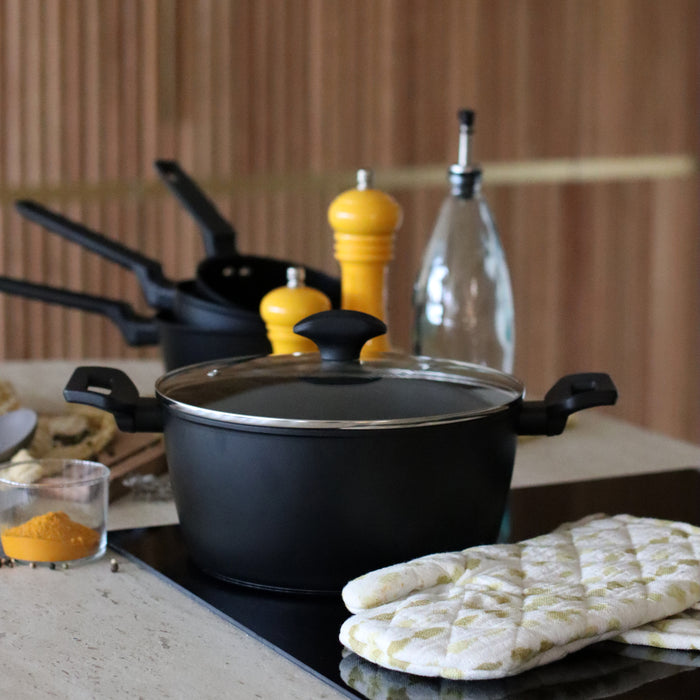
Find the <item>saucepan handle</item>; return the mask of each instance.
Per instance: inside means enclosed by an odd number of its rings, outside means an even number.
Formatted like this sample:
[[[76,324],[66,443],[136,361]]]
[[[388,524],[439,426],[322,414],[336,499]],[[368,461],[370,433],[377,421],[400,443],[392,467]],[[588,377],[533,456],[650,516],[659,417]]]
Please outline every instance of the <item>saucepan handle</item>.
[[[31,200],[15,201],[15,208],[25,218],[38,224],[87,250],[130,270],[135,274],[148,304],[154,308],[161,310],[173,310],[175,303],[176,285],[165,277],[160,263],[156,260],[149,258],[117,241],[106,237],[79,223],[73,221],[60,214],[54,212]]]
[[[4,276],[0,276],[0,291],[26,298],[99,314],[107,317],[118,327],[127,343],[131,346],[157,345],[159,341],[159,329],[155,320],[136,313],[128,303],[100,296],[83,294],[62,288],[48,286]]]
[[[157,160],[154,165],[162,180],[177,197],[198,224],[200,228],[207,256],[236,256],[236,232],[232,224],[225,220],[213,203],[187,174],[182,169],[176,160]]]
[[[161,408],[155,397],[141,397],[137,388],[129,377],[120,369],[98,366],[83,366],[75,369],[62,393],[67,402],[89,405],[111,413],[115,418],[120,429],[127,432],[163,432],[163,423]]]
[[[565,376],[555,383],[545,396],[543,401],[523,401],[517,417],[516,432],[520,435],[557,435],[563,432],[568,418],[572,413],[592,407],[615,404],[618,394],[617,390],[609,375],[602,373],[579,373]]]

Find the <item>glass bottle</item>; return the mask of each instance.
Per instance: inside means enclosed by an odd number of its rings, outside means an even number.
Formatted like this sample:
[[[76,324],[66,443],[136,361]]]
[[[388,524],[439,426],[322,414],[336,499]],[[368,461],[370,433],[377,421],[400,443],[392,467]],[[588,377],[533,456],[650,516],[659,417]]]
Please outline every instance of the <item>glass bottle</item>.
[[[481,192],[481,169],[471,163],[471,145],[475,116],[472,110],[462,109],[458,114],[460,125],[458,162],[449,168],[448,179],[451,189],[442,205],[430,239],[414,286],[413,305],[414,309],[413,350],[415,354],[455,359],[486,365],[508,373],[512,373],[514,358],[514,309],[509,271],[497,229],[489,207]]]

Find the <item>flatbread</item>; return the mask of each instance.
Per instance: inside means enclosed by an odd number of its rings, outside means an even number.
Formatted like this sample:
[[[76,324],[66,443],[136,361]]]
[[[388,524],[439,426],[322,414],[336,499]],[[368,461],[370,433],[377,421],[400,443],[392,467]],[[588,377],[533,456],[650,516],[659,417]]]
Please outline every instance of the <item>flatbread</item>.
[[[22,451],[22,457],[31,459],[46,458],[92,459],[114,439],[117,429],[114,417],[105,411],[90,406],[67,404],[66,412],[56,415],[39,415],[34,436],[26,451]],[[21,401],[12,383],[6,380],[0,379],[0,415],[21,408]]]
[[[67,413],[55,416],[39,416],[36,432],[28,450],[33,458],[56,458],[89,459],[94,457],[112,441],[117,431],[116,423],[112,415],[96,408],[80,405],[70,405]]]

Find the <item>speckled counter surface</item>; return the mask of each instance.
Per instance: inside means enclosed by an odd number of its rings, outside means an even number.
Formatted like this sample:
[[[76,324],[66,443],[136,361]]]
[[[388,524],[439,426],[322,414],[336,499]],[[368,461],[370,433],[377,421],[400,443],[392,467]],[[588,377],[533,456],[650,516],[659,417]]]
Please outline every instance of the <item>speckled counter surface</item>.
[[[119,572],[110,571],[111,552],[102,560],[68,570],[21,567],[0,569],[0,652],[3,660],[0,682],[4,697],[16,699],[41,697],[82,698],[273,698],[340,698],[341,694],[134,562],[119,557]],[[624,474],[659,471],[700,465],[700,446],[684,443],[631,426],[595,410],[579,414],[561,437],[523,439],[517,454],[513,483],[516,487]],[[13,382],[25,404],[47,411],[62,406],[61,391],[76,362],[4,363],[0,368],[0,376]],[[125,500],[110,507],[110,529],[167,524],[177,520],[173,503],[151,503]],[[144,393],[152,392],[153,382],[161,372],[159,362],[101,362],[124,368]]]
[[[5,698],[114,698],[283,698],[298,699],[343,697],[331,688],[221,618],[202,605],[132,562],[119,558],[119,572],[112,573],[109,564],[112,552],[105,559],[69,570],[21,567],[0,569],[0,648],[3,660],[0,684]]]

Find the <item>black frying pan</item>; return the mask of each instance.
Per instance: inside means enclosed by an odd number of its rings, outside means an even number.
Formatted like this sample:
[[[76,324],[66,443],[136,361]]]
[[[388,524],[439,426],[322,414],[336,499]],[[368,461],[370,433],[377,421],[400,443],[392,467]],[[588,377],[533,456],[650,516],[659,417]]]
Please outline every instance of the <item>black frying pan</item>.
[[[197,287],[203,295],[220,303],[232,304],[239,308],[257,312],[263,296],[268,292],[287,283],[287,268],[304,266],[306,273],[306,284],[323,292],[329,297],[334,308],[340,308],[341,291],[339,279],[317,270],[293,262],[266,257],[242,255],[236,251],[236,232],[232,225],[224,219],[211,201],[174,160],[156,160],[155,167],[162,179],[199,225],[207,255],[198,265],[196,279]]]
[[[203,329],[234,331],[238,329],[250,330],[251,326],[265,332],[264,324],[257,311],[253,313],[215,302],[201,295],[196,283],[190,280],[176,283],[167,279],[164,274],[160,263],[111,239],[107,238],[32,201],[19,201],[14,204],[20,214],[71,241],[134,272],[138,280],[147,303],[156,310],[167,312],[176,320]]]
[[[70,308],[78,309],[106,316],[117,326],[128,345],[133,347],[159,345],[166,369],[170,370],[183,366],[228,357],[269,354],[271,349],[267,336],[254,327],[229,331],[198,328],[178,322],[166,312],[161,312],[150,318],[137,314],[128,303],[100,296],[83,294],[62,288],[57,288],[3,276],[0,276],[0,291],[13,295]]]

